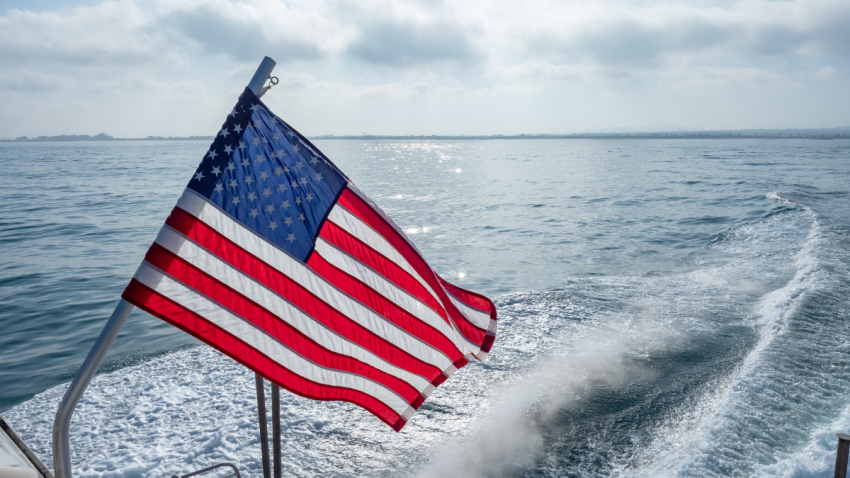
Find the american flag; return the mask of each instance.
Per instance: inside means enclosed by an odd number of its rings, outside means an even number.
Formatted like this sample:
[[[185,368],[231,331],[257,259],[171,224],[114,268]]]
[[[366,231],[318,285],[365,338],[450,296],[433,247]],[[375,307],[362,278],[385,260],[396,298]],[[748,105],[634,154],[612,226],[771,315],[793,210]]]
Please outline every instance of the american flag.
[[[484,360],[495,339],[497,310],[487,297],[451,285],[434,272],[407,236],[314,145],[272,112],[246,87],[123,294],[124,299],[200,339],[285,389],[311,399],[348,401],[363,407],[398,432],[435,388],[468,362]]]

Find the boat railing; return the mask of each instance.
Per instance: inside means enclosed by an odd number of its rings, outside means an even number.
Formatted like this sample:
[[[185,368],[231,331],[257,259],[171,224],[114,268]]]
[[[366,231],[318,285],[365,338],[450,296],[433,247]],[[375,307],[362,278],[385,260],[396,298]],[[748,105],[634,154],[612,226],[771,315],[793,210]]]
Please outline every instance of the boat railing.
[[[179,476],[173,474],[171,478],[186,478],[200,475],[222,468],[229,467],[233,471],[226,475],[217,478],[232,478],[230,477],[242,478],[236,466],[230,463],[221,463],[184,475]]]

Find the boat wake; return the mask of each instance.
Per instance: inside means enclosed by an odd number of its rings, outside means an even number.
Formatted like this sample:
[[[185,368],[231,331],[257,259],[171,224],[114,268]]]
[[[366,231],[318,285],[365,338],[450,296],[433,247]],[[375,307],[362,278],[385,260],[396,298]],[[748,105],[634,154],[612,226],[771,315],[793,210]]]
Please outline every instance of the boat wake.
[[[495,301],[500,312],[500,335],[488,362],[464,367],[433,394],[398,435],[366,412],[345,403],[311,401],[282,393],[284,474],[299,476],[696,476],[827,476],[834,454],[834,432],[850,427],[850,347],[844,339],[850,332],[846,316],[850,286],[847,227],[836,211],[824,209],[815,199],[774,193],[771,199],[789,206],[780,213],[725,231],[702,252],[683,259],[686,272],[659,271],[631,277],[593,276],[565,279],[561,289],[504,294]],[[96,377],[73,417],[71,441],[76,472],[83,477],[162,476],[189,472],[217,462],[231,461],[250,476],[262,472],[253,374],[208,347],[194,347]],[[48,390],[8,411],[6,418],[46,464],[51,464],[50,431],[56,407],[66,385]]]

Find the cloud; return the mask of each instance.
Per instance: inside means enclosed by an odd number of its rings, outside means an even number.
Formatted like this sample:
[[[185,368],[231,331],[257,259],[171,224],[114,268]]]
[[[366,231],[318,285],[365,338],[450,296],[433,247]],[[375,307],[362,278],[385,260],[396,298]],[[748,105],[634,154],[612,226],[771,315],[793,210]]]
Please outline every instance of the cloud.
[[[348,48],[346,53],[357,59],[372,63],[400,66],[446,60],[473,60],[477,55],[467,37],[467,32],[460,25],[445,21],[423,22],[407,21],[389,21],[368,23],[361,26],[361,36]]]
[[[237,2],[218,0],[179,0],[161,3],[157,14],[159,24],[168,30],[174,38],[185,38],[204,52],[225,55],[239,61],[255,61],[259,50],[269,51],[282,62],[298,60],[320,60],[336,55],[350,43],[357,33],[353,26],[342,21],[342,17],[326,1],[308,2],[303,1],[285,2],[266,0],[256,0]]]
[[[710,86],[722,86],[735,85],[749,87],[758,87],[778,85],[787,85],[792,83],[776,72],[754,67],[743,68],[727,67],[698,67],[696,68],[672,68],[667,71],[661,81],[678,88],[689,88],[698,89]]]
[[[538,121],[533,127],[587,129],[606,115],[618,118],[611,124],[594,124],[596,128],[618,125],[635,105],[656,115],[685,108],[681,101],[659,109],[647,102],[664,100],[675,93],[695,99],[708,87],[740,92],[735,102],[721,98],[711,104],[719,109],[741,107],[755,87],[776,97],[763,104],[786,110],[784,118],[793,118],[792,110],[806,104],[815,113],[821,103],[798,93],[817,90],[841,125],[847,121],[834,100],[838,81],[850,65],[850,3],[845,0],[725,0],[632,2],[624,0],[577,0],[566,3],[553,0],[470,0],[463,2],[424,0],[107,0],[96,3],[35,11],[11,8],[0,13],[0,97],[8,101],[32,85],[84,104],[96,104],[100,92],[119,96],[145,92],[146,104],[167,98],[205,98],[216,105],[228,103],[234,91],[240,90],[263,54],[275,58],[282,84],[276,91],[302,91],[326,100],[323,108],[358,112],[379,118],[411,116],[406,132],[446,123],[446,107],[458,125],[505,132],[527,126],[486,126],[498,123]],[[640,122],[687,124],[684,119],[644,118]],[[97,110],[108,116],[115,104],[103,104]],[[617,91],[617,101],[605,101],[605,91]],[[16,131],[26,128],[17,121],[6,127]],[[309,102],[290,98],[306,109]],[[421,109],[405,109],[417,101]],[[204,104],[198,115],[214,106]],[[742,117],[718,113],[717,117]]]
[[[570,31],[564,40],[570,45],[584,52],[601,63],[610,64],[647,64],[686,53],[712,57],[760,58],[800,54],[846,54],[850,47],[836,48],[836,41],[850,38],[850,34],[835,28],[836,22],[846,25],[850,17],[850,6],[846,2],[797,0],[790,2],[747,1],[737,2],[727,7],[663,3],[644,8],[611,9],[602,15],[588,11],[580,27]]]
[[[21,69],[11,73],[6,72],[0,73],[0,91],[4,90],[30,94],[36,91],[42,92],[56,89],[71,79],[58,75],[53,75],[27,69]]]
[[[673,2],[662,2],[639,5],[619,1],[577,2],[561,5],[536,2],[517,12],[512,22],[494,21],[489,31],[490,57],[498,60],[496,70],[510,77],[525,69],[529,75],[543,74],[547,78],[588,79],[627,78],[684,66],[735,67],[761,65],[772,68],[786,68],[795,61],[824,57],[845,57],[850,55],[850,29],[839,27],[850,23],[850,6],[847,2],[798,0],[787,2],[745,0],[724,6]]]
[[[239,62],[255,61],[259,50],[271,52],[280,62],[342,60],[403,68],[450,62],[454,68],[510,74],[528,64],[552,78],[622,77],[635,70],[663,70],[671,65],[730,66],[734,62],[771,61],[799,57],[846,57],[850,52],[850,3],[838,0],[773,2],[761,0],[744,0],[726,6],[669,2],[640,5],[618,1],[557,3],[549,0],[526,1],[521,9],[511,2],[470,2],[466,3],[327,0],[281,2],[273,0],[159,0],[152,2],[125,0],[73,8],[62,13],[10,10],[0,18],[0,58],[19,63],[40,59],[71,64],[174,63],[189,61],[197,51],[229,57]]]
[[[427,82],[402,83],[398,82],[370,85],[355,85],[350,83],[321,81],[311,75],[288,71],[284,69],[277,69],[274,74],[279,78],[279,84],[274,88],[281,88],[280,93],[285,94],[295,94],[299,96],[304,96],[304,90],[308,90],[311,97],[328,97],[351,100],[370,99],[406,100],[424,95],[432,89]]]
[[[813,75],[817,78],[825,79],[834,78],[840,75],[838,70],[832,67],[822,67],[817,70]]]
[[[95,6],[76,7],[63,14],[51,12],[35,12],[12,9],[0,18],[0,58],[7,64],[31,64],[35,62],[49,62],[53,64],[92,65],[108,65],[115,66],[155,62],[175,63],[180,61],[182,55],[169,47],[169,40],[166,34],[156,28],[156,17],[132,1],[116,2],[108,1]]]

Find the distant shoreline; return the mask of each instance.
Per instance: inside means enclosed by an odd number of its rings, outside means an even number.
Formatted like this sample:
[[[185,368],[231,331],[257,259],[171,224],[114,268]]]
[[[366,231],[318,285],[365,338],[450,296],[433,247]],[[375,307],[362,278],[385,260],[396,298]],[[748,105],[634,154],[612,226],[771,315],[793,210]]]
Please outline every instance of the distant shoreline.
[[[643,132],[629,133],[623,132],[601,133],[543,134],[497,135],[323,135],[307,137],[313,140],[325,139],[338,140],[468,140],[531,139],[744,139],[748,138],[773,139],[850,139],[850,126],[839,128],[817,129],[753,130],[688,131],[674,132]],[[21,143],[44,142],[111,141],[212,141],[214,136],[165,137],[151,136],[140,138],[118,138],[102,133],[94,136],[80,135],[40,136],[32,138],[24,136],[12,139],[8,138],[0,139],[0,142]]]

